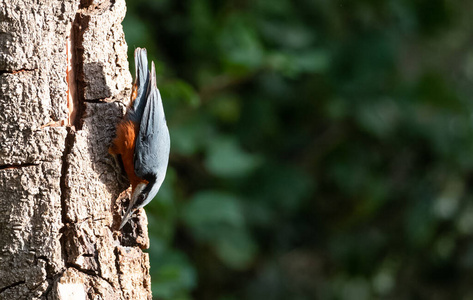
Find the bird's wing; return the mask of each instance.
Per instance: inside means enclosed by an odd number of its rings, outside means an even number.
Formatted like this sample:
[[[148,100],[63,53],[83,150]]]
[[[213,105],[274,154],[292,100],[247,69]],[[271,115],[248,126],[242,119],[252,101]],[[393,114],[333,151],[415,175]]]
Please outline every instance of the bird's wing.
[[[134,53],[135,63],[135,80],[134,85],[137,89],[136,97],[133,101],[131,109],[128,115],[128,118],[137,124],[141,120],[145,107],[149,89],[149,72],[148,65],[147,52],[145,48],[137,48]]]
[[[169,133],[165,118],[162,101],[159,91],[156,85],[156,76],[154,63],[152,63],[150,78],[150,88],[143,114],[141,120],[138,134],[136,138],[134,161],[134,166],[136,175],[149,181],[151,178],[164,177],[168,164],[170,145],[170,140]]]

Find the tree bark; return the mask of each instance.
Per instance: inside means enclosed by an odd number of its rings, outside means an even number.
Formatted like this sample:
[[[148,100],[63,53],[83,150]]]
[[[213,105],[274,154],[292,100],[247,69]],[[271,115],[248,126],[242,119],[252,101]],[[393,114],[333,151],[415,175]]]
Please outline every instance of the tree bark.
[[[127,49],[121,24],[126,11],[125,0],[0,0],[0,299],[151,299],[148,255],[141,250],[149,246],[146,215],[140,211],[131,232],[118,232],[123,202],[116,199],[127,187],[121,180],[107,151],[115,132],[115,126],[124,114],[124,107],[131,91],[131,76],[128,70]]]

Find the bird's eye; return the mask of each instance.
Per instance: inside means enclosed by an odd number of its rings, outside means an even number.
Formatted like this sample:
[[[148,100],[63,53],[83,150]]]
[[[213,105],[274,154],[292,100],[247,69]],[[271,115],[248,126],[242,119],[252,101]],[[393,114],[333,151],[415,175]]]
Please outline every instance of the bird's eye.
[[[138,203],[136,204],[140,204],[145,201],[146,195],[144,194],[139,194],[136,202]]]

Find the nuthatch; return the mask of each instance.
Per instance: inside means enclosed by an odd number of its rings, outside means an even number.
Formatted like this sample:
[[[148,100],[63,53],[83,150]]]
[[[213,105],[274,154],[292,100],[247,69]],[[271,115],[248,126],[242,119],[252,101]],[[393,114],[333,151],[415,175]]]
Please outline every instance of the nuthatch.
[[[162,100],[156,84],[156,78],[154,61],[151,66],[151,72],[149,72],[146,49],[137,48],[134,53],[136,77],[133,86],[130,104],[122,121],[118,124],[116,137],[113,141],[109,151],[122,165],[132,186],[132,191],[130,203],[120,225],[120,229],[125,225],[134,212],[148,204],[157,194],[164,180],[168,164],[170,148],[170,138],[163,108]]]

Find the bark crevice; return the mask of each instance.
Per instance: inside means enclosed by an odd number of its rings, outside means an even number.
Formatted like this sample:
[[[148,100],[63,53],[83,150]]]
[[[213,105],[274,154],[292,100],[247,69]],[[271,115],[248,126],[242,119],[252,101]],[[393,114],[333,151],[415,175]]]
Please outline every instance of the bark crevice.
[[[7,290],[26,283],[26,281],[19,281],[2,288],[0,288],[0,294]]]
[[[65,235],[65,231],[66,227],[70,222],[67,217],[67,201],[69,194],[69,190],[67,184],[67,174],[69,166],[68,157],[74,145],[75,137],[74,131],[72,127],[67,127],[67,134],[65,142],[65,147],[62,159],[62,165],[60,181],[61,199],[61,210],[62,226],[61,230],[62,235],[60,239],[62,257],[66,266],[67,262],[67,258],[66,243],[67,236]]]
[[[61,239],[62,255],[66,268],[68,260],[66,248],[67,237],[65,234],[66,226],[72,222],[67,215],[67,204],[70,194],[70,190],[67,183],[67,178],[69,170],[69,156],[74,146],[76,130],[80,130],[82,125],[82,120],[85,110],[83,102],[84,83],[83,64],[82,56],[84,51],[83,42],[83,36],[84,32],[88,26],[89,18],[84,17],[79,6],[71,26],[71,31],[69,37],[68,47],[70,47],[69,52],[71,56],[68,60],[71,69],[67,71],[68,92],[70,95],[70,102],[68,105],[70,119],[67,128],[67,134],[65,142],[65,146],[62,158],[62,166],[60,182],[61,196],[61,212],[63,228],[61,230],[62,234]]]
[[[14,164],[0,165],[0,170],[9,169],[16,169],[28,167],[34,166],[38,166],[40,164],[36,163],[25,163],[23,164]]]
[[[118,247],[115,247],[114,251],[115,259],[115,265],[118,278],[118,282],[120,290],[123,294],[123,288],[122,284],[121,275],[122,271],[120,269],[120,256],[119,252]]]
[[[7,74],[14,74],[24,72],[34,72],[38,70],[39,69],[18,69],[16,70],[0,70],[0,75]]]
[[[70,122],[78,131],[82,128],[85,109],[84,101],[85,89],[84,61],[83,57],[84,53],[84,48],[83,44],[84,40],[84,34],[88,27],[90,20],[90,16],[83,14],[80,9],[76,14],[73,23],[71,31],[72,59],[72,65],[75,82],[75,90],[76,94],[75,103],[76,105],[74,115],[75,113],[75,118]]]

